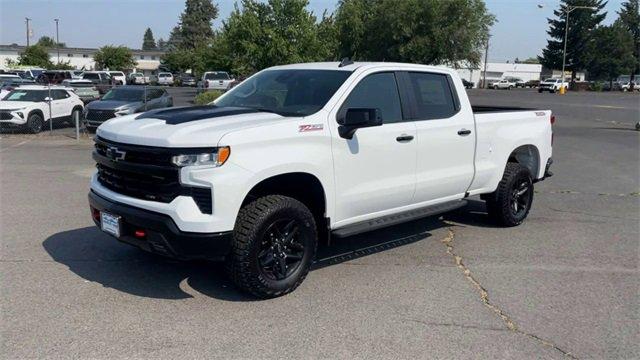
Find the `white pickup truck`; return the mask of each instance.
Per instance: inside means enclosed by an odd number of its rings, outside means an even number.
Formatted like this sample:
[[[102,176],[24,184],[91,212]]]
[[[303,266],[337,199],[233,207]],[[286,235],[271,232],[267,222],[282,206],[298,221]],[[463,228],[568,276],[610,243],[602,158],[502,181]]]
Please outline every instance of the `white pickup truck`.
[[[216,90],[225,91],[229,89],[231,84],[235,81],[227,72],[223,71],[210,71],[203,74],[201,82],[202,82],[203,91]]]
[[[314,63],[279,66],[260,71],[209,105],[152,111],[112,119],[98,127],[94,155],[98,168],[91,180],[89,199],[93,220],[103,230],[122,241],[152,252],[182,259],[225,259],[230,276],[238,287],[259,297],[276,297],[294,290],[304,279],[313,260],[319,238],[347,236],[459,208],[469,196],[480,195],[486,202],[489,215],[502,226],[518,226],[526,217],[532,204],[534,183],[550,175],[553,118],[549,110],[488,107],[472,107],[457,72],[447,68],[395,63]]]
[[[559,90],[564,86],[566,90],[569,86],[569,82],[565,81],[561,79],[555,79],[552,78],[544,80],[539,84],[538,88],[538,92],[541,93],[544,91],[549,91],[550,93],[554,93]]]

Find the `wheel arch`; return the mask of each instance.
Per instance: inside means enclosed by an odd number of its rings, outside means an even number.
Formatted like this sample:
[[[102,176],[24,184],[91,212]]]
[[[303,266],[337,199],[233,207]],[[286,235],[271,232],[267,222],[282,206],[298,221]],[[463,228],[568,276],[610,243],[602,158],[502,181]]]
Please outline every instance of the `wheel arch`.
[[[314,215],[317,221],[325,221],[327,214],[327,194],[323,185],[318,177],[308,172],[290,172],[275,175],[262,179],[251,188],[242,201],[241,207],[243,207],[252,201],[263,196],[270,195],[281,195],[291,197],[305,204]]]
[[[540,166],[540,156],[538,148],[535,145],[529,144],[519,146],[511,152],[508,158],[507,162],[517,163],[527,168],[530,172],[533,178],[534,179],[538,178]]]

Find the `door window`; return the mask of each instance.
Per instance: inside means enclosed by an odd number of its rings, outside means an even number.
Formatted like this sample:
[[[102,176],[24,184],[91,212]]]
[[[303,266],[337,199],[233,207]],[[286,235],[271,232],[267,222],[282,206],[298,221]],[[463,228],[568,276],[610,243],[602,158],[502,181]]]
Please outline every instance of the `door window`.
[[[403,118],[397,84],[394,73],[389,72],[371,74],[360,81],[349,95],[342,107],[342,111],[346,111],[349,108],[375,108],[379,109],[382,117],[383,123],[393,123],[402,122]]]
[[[67,98],[70,96],[66,91],[62,90],[52,90],[52,94],[53,100],[59,100]]]
[[[409,76],[416,102],[416,112],[415,116],[417,120],[438,119],[449,118],[457,112],[456,105],[450,85],[447,76],[442,74],[411,72]],[[500,83],[507,83],[504,80]]]

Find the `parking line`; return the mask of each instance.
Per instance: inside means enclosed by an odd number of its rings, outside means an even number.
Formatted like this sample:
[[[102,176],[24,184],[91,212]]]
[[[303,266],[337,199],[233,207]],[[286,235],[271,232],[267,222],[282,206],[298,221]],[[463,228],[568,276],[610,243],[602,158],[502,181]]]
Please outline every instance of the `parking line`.
[[[0,152],[3,152],[10,149],[18,147],[33,140],[34,139],[28,139],[30,140],[25,140],[17,144],[6,147],[7,148],[0,149]]]

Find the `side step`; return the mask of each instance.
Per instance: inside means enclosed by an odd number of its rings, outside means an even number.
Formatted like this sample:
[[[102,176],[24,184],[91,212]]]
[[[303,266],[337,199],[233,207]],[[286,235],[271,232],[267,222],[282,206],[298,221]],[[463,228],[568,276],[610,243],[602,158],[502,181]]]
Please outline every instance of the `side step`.
[[[331,233],[338,237],[345,237],[378,229],[406,222],[425,217],[436,215],[454,210],[464,206],[467,204],[467,200],[458,200],[417,209],[360,222],[341,228],[335,230]]]

